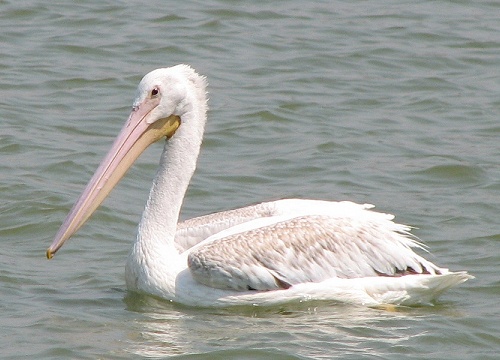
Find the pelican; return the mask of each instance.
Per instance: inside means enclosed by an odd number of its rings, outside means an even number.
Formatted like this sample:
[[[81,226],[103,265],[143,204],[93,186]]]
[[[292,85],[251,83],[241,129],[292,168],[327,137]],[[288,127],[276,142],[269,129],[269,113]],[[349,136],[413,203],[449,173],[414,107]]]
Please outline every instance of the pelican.
[[[300,199],[284,199],[211,214],[178,223],[179,215],[187,188],[195,170],[203,136],[207,110],[206,79],[189,66],[182,64],[173,67],[157,69],[145,75],[139,84],[130,116],[109,151],[61,226],[46,254],[50,260],[61,247],[87,220],[142,152],[153,142],[167,138],[158,168],[126,265],[125,278],[128,289],[190,306],[216,307],[235,305],[269,305],[312,300],[336,301],[370,306],[430,303],[446,290],[471,278],[466,271],[452,272],[436,265],[417,254],[414,249],[426,249],[410,232],[410,227],[392,222],[395,216],[373,211],[373,205],[344,201],[340,202]]]

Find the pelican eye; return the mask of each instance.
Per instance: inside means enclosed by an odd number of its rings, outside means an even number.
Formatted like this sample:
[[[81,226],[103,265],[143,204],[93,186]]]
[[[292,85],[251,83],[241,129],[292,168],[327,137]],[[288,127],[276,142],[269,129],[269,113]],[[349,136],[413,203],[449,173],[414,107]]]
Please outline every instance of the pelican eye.
[[[158,87],[156,87],[152,89],[151,93],[151,97],[155,97],[159,94],[159,90]]]

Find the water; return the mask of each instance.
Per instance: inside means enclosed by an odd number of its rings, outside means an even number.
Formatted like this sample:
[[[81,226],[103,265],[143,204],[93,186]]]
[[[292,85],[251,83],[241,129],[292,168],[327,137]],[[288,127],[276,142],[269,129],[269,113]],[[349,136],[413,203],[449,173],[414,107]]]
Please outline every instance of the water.
[[[0,271],[1,354],[3,359],[34,358],[41,359],[74,358],[285,359],[494,359],[500,350],[500,289],[499,156],[500,24],[498,20],[499,2],[429,1],[415,2],[318,1],[240,2],[213,0],[177,2],[148,1],[138,4],[110,1],[65,2],[0,1],[0,119],[1,238]],[[399,309],[395,312],[333,304],[313,304],[265,309],[212,310],[188,308],[125,292],[123,267],[148,192],[162,146],[158,144],[147,151],[88,224],[63,249],[53,261],[45,261],[44,254],[60,224],[128,116],[138,81],[148,70],[187,62],[209,78],[211,110],[199,166],[184,203],[183,218],[266,200],[295,196],[374,203],[381,210],[397,214],[399,221],[416,227],[415,232],[431,249],[430,259],[453,270],[467,270],[477,278],[447,292],[435,306]]]

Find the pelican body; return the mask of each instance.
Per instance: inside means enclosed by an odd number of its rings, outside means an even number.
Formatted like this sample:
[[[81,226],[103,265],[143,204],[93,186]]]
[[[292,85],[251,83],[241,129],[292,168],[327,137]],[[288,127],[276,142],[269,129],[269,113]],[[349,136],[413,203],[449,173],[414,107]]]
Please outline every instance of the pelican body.
[[[285,199],[207,215],[178,223],[182,202],[194,171],[202,142],[207,110],[206,80],[186,64],[152,71],[141,80],[130,116],[111,148],[63,223],[47,253],[49,260],[87,220],[138,157],[150,144],[163,138],[167,139],[138,230],[137,236],[127,260],[125,277],[128,289],[191,306],[266,305],[307,300],[331,300],[373,306],[383,304],[415,304],[431,302],[444,291],[472,277],[465,271],[453,272],[435,265],[416,253],[414,248],[424,248],[410,233],[410,227],[392,222],[393,216],[371,210],[373,205],[302,199]]]

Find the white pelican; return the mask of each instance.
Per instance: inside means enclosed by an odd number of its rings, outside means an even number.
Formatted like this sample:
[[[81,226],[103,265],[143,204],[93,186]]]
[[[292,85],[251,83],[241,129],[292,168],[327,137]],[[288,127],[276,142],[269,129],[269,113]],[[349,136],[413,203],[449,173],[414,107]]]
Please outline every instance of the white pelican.
[[[424,247],[409,234],[410,227],[392,222],[392,215],[371,211],[372,205],[361,205],[350,202],[337,202],[291,199],[280,200],[213,214],[177,223],[185,192],[195,169],[203,136],[207,109],[206,80],[186,64],[152,71],[141,80],[131,114],[113,145],[63,223],[47,253],[48,259],[83,225],[144,149],[162,137],[167,139],[161,159],[126,267],[126,281],[128,289],[192,306],[264,305],[307,300],[330,300],[375,306],[381,304],[413,304],[430,302],[447,289],[472,277],[464,271],[452,272],[437,266],[415,253],[412,249]]]

